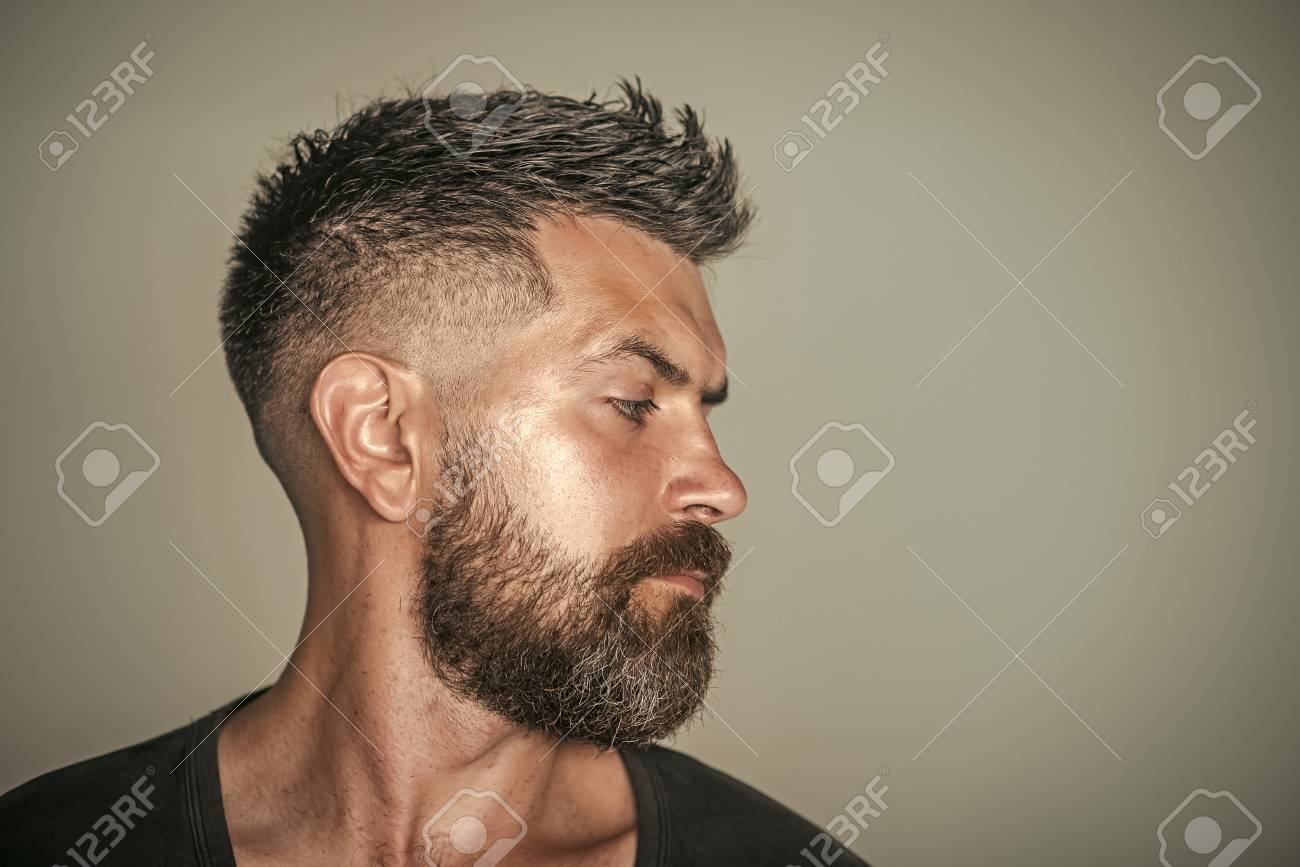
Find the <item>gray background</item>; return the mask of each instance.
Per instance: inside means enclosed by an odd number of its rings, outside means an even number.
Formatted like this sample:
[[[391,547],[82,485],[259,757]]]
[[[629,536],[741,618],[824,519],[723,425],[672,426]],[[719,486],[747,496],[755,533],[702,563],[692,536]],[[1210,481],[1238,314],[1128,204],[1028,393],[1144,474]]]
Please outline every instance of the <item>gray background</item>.
[[[1232,791],[1264,825],[1240,865],[1293,862],[1298,794],[1295,487],[1297,142],[1298,16],[1293,4],[790,3],[482,4],[451,8],[431,4],[46,5],[4,12],[4,438],[10,466],[4,507],[0,787],[180,725],[257,683],[280,657],[168,544],[175,543],[281,648],[292,647],[305,594],[298,526],[272,475],[260,462],[218,353],[215,300],[233,227],[258,169],[289,132],[334,124],[350,101],[430,79],[459,53],[492,54],[528,84],[581,97],[635,73],[670,104],[690,101],[735,145],[762,216],[749,248],[714,269],[713,294],[739,387],[715,426],[723,451],[750,488],[750,510],[728,529],[743,559],[722,602],[722,669],[707,719],[676,742],[822,823],[886,765],[889,809],[853,847],[876,865],[1157,863],[1155,827],[1195,787]],[[162,456],[162,468],[102,527],[90,529],[56,494],[53,459],[93,420],[130,423]],[[1263,90],[1262,102],[1203,161],[1191,161],[1157,128],[1155,92],[1196,53],[1231,56]],[[789,459],[828,420],[865,424],[897,457],[896,469],[833,529],[820,526],[790,493]],[[41,167],[36,146],[149,31],[157,73],[55,174]],[[1250,400],[1259,441],[1157,542],[1143,532],[1138,515]],[[886,32],[889,76],[790,174],[775,163],[771,146]],[[1015,662],[917,758],[917,754],[1012,656],[957,597],[1018,650],[1120,551],[1124,551],[1023,655],[1059,699]],[[1024,284],[999,307],[919,386],[918,382],[1016,283],[922,187],[921,182],[1019,278],[1127,174],[1127,178]]]

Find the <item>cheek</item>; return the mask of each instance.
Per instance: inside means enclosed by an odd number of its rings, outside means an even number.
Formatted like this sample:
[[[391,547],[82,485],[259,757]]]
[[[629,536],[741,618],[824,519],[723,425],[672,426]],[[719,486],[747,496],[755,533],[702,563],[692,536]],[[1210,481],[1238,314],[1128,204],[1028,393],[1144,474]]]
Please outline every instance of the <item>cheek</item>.
[[[551,536],[574,551],[603,552],[622,545],[651,524],[656,501],[654,462],[644,448],[639,450],[617,420],[603,426],[598,419],[583,418],[546,425],[527,439],[523,453],[530,517]]]

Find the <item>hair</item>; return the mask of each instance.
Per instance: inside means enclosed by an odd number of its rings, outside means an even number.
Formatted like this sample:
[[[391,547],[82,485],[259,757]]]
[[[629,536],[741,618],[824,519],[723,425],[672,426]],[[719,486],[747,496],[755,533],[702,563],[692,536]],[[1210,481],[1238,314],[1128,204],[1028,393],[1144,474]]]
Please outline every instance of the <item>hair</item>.
[[[473,389],[471,358],[485,358],[483,348],[535,317],[555,300],[552,284],[531,240],[539,221],[571,214],[612,218],[634,227],[699,265],[731,252],[741,243],[753,213],[737,192],[737,169],[729,142],[706,138],[699,116],[687,105],[676,111],[676,129],[666,126],[660,101],[643,91],[639,80],[621,82],[619,96],[611,101],[579,100],[527,90],[486,93],[481,103],[461,92],[437,98],[415,95],[369,102],[331,131],[302,132],[291,139],[284,159],[270,173],[260,174],[230,260],[220,311],[227,365],[263,455],[280,476],[309,423],[308,400],[314,378],[331,358],[349,350],[375,352],[399,360],[457,395]]]

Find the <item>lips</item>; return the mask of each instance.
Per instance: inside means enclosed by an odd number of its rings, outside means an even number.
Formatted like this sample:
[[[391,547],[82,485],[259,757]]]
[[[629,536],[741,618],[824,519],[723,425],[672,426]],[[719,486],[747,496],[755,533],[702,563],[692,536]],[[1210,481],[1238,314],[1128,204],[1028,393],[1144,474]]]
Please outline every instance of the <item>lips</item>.
[[[653,576],[654,579],[675,587],[697,598],[703,598],[706,592],[707,580],[703,573],[696,572],[682,574],[659,576]]]
[[[624,547],[615,551],[604,571],[612,587],[626,587],[652,579],[672,585],[696,599],[712,599],[719,590],[731,560],[731,547],[715,529],[697,521],[683,520],[640,535]]]

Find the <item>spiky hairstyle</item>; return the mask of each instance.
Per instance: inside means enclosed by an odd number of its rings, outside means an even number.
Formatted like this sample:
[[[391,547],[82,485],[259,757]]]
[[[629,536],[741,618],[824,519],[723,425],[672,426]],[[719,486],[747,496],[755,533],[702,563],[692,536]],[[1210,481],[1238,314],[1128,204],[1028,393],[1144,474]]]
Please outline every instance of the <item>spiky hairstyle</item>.
[[[329,359],[350,349],[385,353],[437,375],[435,356],[455,355],[454,343],[477,342],[536,316],[552,300],[551,284],[530,239],[539,219],[570,213],[614,218],[642,231],[699,264],[726,254],[739,245],[751,219],[751,208],[737,196],[737,171],[730,144],[705,137],[699,116],[687,105],[676,112],[676,128],[666,125],[661,104],[637,83],[623,81],[617,99],[581,101],[529,90],[488,93],[469,112],[456,95],[371,101],[333,130],[297,134],[282,164],[260,176],[230,261],[220,312],[227,364],[264,456],[276,467],[287,427],[307,419],[307,400],[314,377]]]

